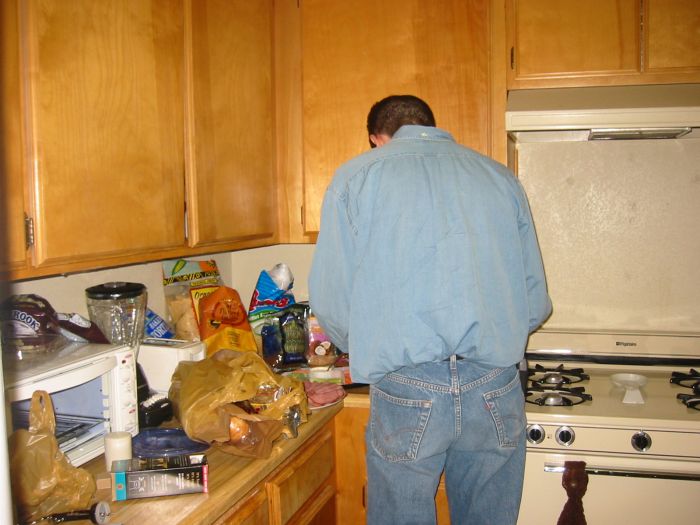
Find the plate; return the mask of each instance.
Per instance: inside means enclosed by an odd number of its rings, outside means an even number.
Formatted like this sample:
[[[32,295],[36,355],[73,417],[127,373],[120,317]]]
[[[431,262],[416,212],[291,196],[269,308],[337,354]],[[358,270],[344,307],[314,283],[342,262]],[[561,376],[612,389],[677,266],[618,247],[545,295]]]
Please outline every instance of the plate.
[[[210,448],[210,444],[192,440],[187,436],[183,429],[175,428],[147,428],[140,431],[139,434],[132,439],[132,445],[133,455],[141,458],[164,457],[187,454],[195,454],[203,452]]]
[[[337,404],[343,401],[344,397],[343,395],[343,397],[333,402],[324,405],[311,407],[310,405],[309,408],[312,411],[318,410],[332,406]]]

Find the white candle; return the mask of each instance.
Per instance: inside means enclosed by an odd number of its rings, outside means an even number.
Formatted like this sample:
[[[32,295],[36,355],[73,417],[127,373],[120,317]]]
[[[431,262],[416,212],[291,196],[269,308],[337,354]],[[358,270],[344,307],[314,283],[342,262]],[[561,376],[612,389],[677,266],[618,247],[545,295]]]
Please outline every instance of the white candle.
[[[111,432],[106,434],[104,439],[105,459],[106,467],[108,472],[111,471],[112,462],[117,460],[132,459],[132,454],[131,441],[132,435],[128,432],[118,431],[116,432]]]

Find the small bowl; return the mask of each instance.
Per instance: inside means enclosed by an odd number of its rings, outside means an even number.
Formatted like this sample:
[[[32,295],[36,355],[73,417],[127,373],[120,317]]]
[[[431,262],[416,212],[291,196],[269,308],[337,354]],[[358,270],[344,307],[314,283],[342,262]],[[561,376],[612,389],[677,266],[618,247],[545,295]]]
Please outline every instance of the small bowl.
[[[610,378],[614,385],[628,389],[638,389],[646,385],[647,381],[646,377],[638,374],[626,373],[619,373],[617,374],[613,374]]]

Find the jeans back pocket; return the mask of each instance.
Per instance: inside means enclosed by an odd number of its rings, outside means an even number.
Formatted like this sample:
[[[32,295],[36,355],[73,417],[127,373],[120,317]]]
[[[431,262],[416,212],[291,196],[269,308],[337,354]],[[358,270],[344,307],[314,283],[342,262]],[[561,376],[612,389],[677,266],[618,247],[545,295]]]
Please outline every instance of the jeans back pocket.
[[[416,459],[421,440],[429,419],[432,403],[428,400],[417,400],[401,398],[390,395],[373,386],[371,390],[371,417],[370,421],[371,443],[376,452],[384,459],[391,462],[412,461]]]
[[[501,448],[502,447],[513,447],[517,446],[526,426],[523,394],[519,377],[516,372],[515,378],[502,388],[484,393],[484,399],[493,419]]]

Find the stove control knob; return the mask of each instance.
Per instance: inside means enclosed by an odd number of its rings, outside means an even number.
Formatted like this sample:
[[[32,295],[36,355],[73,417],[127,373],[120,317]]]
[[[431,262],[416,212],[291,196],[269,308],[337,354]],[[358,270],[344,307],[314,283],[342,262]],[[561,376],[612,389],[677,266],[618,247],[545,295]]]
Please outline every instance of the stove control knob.
[[[632,436],[631,443],[633,447],[636,451],[642,452],[646,452],[650,449],[652,442],[652,438],[645,432],[641,431],[636,433]]]
[[[561,426],[563,427],[558,428],[555,434],[555,438],[557,443],[563,446],[569,446],[574,443],[575,438],[575,434],[572,428],[565,426]]]
[[[543,428],[538,424],[532,424],[527,427],[526,431],[527,441],[533,444],[539,444],[544,440],[545,436],[545,432]]]

